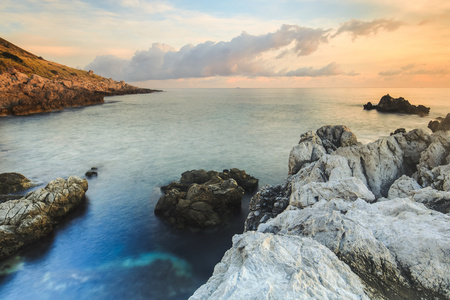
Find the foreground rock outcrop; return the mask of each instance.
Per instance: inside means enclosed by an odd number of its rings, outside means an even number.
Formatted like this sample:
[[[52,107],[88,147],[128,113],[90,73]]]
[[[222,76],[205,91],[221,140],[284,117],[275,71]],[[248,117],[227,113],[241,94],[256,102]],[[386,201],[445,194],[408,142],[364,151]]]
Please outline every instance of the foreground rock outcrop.
[[[363,106],[365,110],[370,110],[375,109],[380,112],[403,113],[408,114],[412,114],[425,115],[429,114],[430,108],[423,105],[418,105],[418,106],[410,104],[408,100],[406,100],[402,97],[394,98],[387,94],[381,98],[378,104],[374,105],[370,102],[364,105]]]
[[[221,173],[214,171],[196,170],[188,171],[183,173],[179,182],[173,182],[167,186],[161,188],[165,194],[159,200],[155,208],[155,214],[162,217],[171,224],[179,228],[200,229],[215,227],[224,223],[233,212],[241,208],[241,201],[245,191],[252,191],[257,187],[258,183],[257,179],[249,175],[244,171],[235,168],[230,170],[225,170]]]
[[[274,186],[265,186],[252,198],[244,234],[235,236],[232,247],[216,267],[213,275],[207,283],[198,289],[191,299],[221,299],[217,290],[236,299],[448,299],[450,295],[450,197],[450,131],[441,131],[430,135],[421,130],[401,132],[366,145],[361,145],[351,138],[352,142],[328,149],[324,147],[324,131],[329,131],[331,136],[341,136],[343,126],[326,126],[316,131],[302,135],[299,143],[291,152],[289,162],[290,174],[284,183]],[[308,252],[305,247],[315,250]]]
[[[0,259],[8,257],[23,247],[36,241],[50,233],[57,222],[81,203],[88,188],[87,180],[72,176],[66,180],[59,178],[51,182],[44,188],[39,189],[29,193],[21,199],[7,201],[0,204]]]

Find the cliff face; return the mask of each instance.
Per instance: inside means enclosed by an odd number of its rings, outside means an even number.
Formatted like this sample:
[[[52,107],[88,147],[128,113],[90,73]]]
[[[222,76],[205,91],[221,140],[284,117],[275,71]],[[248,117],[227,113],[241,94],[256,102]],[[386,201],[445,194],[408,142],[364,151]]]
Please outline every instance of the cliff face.
[[[156,90],[138,88],[127,84],[123,81],[119,82],[96,75],[91,71],[87,72],[48,61],[24,50],[0,38],[0,115],[22,115],[50,111],[75,106],[103,103],[104,96],[155,92]]]
[[[326,126],[316,131],[303,134],[298,145],[291,151],[289,162],[290,175],[282,185],[265,187],[255,195],[250,204],[251,211],[246,221],[246,232],[234,237],[232,247],[217,266],[208,282],[197,290],[191,299],[415,299],[450,299],[450,233],[450,131],[443,131],[430,135],[421,130],[399,133],[366,145],[359,144],[347,128],[342,126]]]

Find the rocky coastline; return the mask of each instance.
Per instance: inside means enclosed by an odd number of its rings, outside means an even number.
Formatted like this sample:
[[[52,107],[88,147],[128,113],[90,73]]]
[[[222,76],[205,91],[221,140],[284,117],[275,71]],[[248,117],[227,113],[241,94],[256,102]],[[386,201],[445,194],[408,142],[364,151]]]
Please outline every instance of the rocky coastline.
[[[365,145],[359,143],[353,133],[346,126],[325,126],[316,131],[310,131],[301,135],[299,144],[292,149],[289,159],[289,176],[281,185],[263,187],[252,199],[244,233],[234,236],[232,248],[227,251],[207,283],[200,287],[189,299],[419,299],[450,299],[450,131],[438,131],[432,135],[420,130],[400,132]]]
[[[104,96],[148,93],[157,92],[157,90],[145,89],[135,87],[124,82],[117,82],[111,79],[101,78],[93,80],[72,78],[71,80],[64,80],[50,79],[34,74],[29,77],[24,73],[19,72],[15,69],[11,69],[6,72],[0,74],[0,116],[13,115],[26,115],[51,111],[58,110],[68,107],[84,106],[104,103]]]
[[[28,193],[24,196],[18,197],[7,195],[5,202],[0,202],[0,260],[7,258],[24,247],[48,235],[59,221],[81,203],[88,188],[87,180],[75,176],[71,176],[65,180],[61,178],[56,179],[50,182],[47,186]],[[22,175],[15,173],[8,173],[0,175],[10,176],[7,178],[12,178],[13,183],[10,188],[2,190],[2,193],[8,193],[28,188],[29,181]]]
[[[99,104],[104,103],[105,96],[159,92],[159,90],[140,88],[130,85],[122,81],[119,82],[96,75],[91,71],[87,71],[76,69],[46,60],[23,49],[5,40],[0,37],[0,116],[13,115],[26,115],[64,109],[62,108]]]

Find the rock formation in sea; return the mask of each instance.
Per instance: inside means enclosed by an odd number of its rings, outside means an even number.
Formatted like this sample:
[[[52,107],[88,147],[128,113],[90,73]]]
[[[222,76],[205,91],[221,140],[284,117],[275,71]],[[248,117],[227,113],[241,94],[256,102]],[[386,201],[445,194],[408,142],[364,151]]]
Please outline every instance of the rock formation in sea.
[[[365,110],[370,110],[375,109],[380,112],[385,112],[400,113],[411,114],[426,115],[430,112],[430,108],[423,105],[418,105],[418,106],[410,104],[408,100],[406,100],[402,97],[394,98],[387,94],[381,98],[378,104],[374,105],[370,102],[369,102],[363,106]]]
[[[22,49],[0,38],[0,116],[9,115],[24,115],[62,109],[62,108],[103,103],[105,96],[156,92],[156,90],[137,88],[122,81],[118,82],[95,75],[92,71],[87,72],[48,61]]]
[[[431,132],[441,131],[445,131],[450,130],[450,114],[449,112],[445,118],[440,118],[437,120],[433,120],[429,122],[428,127],[429,128],[433,131]]]
[[[222,172],[199,170],[192,170],[183,173],[179,182],[173,182],[168,185],[161,188],[164,194],[159,200],[155,208],[155,214],[163,218],[173,225],[179,228],[200,229],[216,227],[223,224],[234,211],[240,210],[242,198],[245,191],[251,191],[257,188],[258,183],[257,179],[245,173],[245,171],[234,168]]]
[[[27,178],[23,175],[18,173],[11,172],[9,173],[1,173],[0,176],[0,194],[6,194],[13,193],[19,191],[24,190],[33,186],[33,183]]]
[[[32,243],[49,234],[60,219],[66,215],[81,203],[88,188],[87,180],[72,176],[65,180],[61,178],[51,181],[46,187],[30,192],[25,196],[20,199],[14,200],[10,200],[0,204],[0,259],[3,259],[13,254],[23,247]]]
[[[442,131],[430,134],[418,129],[408,132],[400,132],[365,145],[360,144],[347,128],[342,126],[326,126],[303,134],[298,145],[292,149],[289,160],[290,173],[285,182],[279,185],[263,187],[252,199],[244,233],[233,238],[233,245],[217,265],[211,278],[195,292],[191,299],[450,299],[450,131]],[[331,147],[327,147],[330,135],[334,137]]]

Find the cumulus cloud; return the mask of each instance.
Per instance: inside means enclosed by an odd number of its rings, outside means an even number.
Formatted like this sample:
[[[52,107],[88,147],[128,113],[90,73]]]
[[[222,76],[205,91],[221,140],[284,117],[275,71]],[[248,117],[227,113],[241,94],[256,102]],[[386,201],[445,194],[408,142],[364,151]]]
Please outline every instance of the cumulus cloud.
[[[263,61],[262,54],[272,51],[287,51],[292,54],[300,56],[309,55],[317,50],[320,45],[327,42],[329,37],[329,30],[311,28],[294,25],[284,25],[275,32],[257,36],[244,32],[240,35],[227,42],[214,42],[210,41],[195,45],[186,45],[178,51],[164,44],[153,44],[151,48],[145,51],[139,51],[129,60],[125,60],[112,56],[99,56],[85,68],[94,70],[97,74],[109,77],[120,78],[129,81],[141,81],[159,79],[197,78],[201,77],[241,75],[248,76],[280,76],[280,74]],[[315,74],[312,70],[300,69],[297,74]],[[328,70],[334,66],[327,66]]]
[[[378,33],[378,31],[393,31],[397,29],[404,24],[403,22],[390,19],[385,19],[376,19],[372,21],[364,21],[353,19],[345,23],[338,28],[336,32],[332,37],[336,37],[336,36],[346,32],[351,34],[355,40],[359,36],[365,36],[374,35]]]

